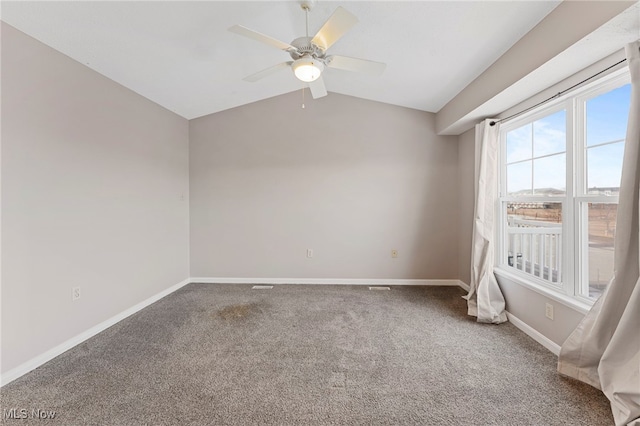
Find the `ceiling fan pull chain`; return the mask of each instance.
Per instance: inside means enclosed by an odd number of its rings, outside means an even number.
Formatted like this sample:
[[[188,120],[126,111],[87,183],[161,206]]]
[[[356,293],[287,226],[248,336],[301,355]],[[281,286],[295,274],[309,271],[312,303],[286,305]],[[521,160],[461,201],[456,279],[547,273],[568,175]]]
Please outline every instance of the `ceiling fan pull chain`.
[[[305,104],[304,102],[305,98],[304,93],[305,95],[304,89],[305,89],[303,85],[302,90],[302,109],[305,109]]]

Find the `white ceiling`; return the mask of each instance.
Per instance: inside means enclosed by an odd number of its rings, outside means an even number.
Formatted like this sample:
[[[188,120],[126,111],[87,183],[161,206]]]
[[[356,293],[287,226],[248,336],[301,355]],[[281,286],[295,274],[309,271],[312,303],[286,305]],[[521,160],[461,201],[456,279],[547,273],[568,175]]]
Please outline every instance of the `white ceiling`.
[[[303,35],[305,30],[304,14],[297,1],[173,2],[12,2],[2,1],[2,20],[145,97],[186,118],[190,119],[300,89],[302,84],[287,69],[253,84],[243,81],[243,77],[289,59],[287,53],[226,31],[231,25],[240,24],[286,42]],[[342,6],[357,16],[360,22],[330,49],[330,53],[386,62],[387,68],[382,76],[375,77],[332,69],[325,70],[325,83],[329,91],[432,112],[436,112],[473,80],[558,5],[560,1],[342,1],[318,1],[310,15],[310,32],[314,33],[338,6]]]

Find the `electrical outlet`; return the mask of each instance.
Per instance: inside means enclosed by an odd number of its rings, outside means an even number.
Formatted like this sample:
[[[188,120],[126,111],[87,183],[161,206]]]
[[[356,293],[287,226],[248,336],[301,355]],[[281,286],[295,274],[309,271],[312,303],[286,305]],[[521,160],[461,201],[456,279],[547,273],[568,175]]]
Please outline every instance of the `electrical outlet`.
[[[80,298],[81,294],[80,287],[74,287],[72,290],[72,301],[75,301]]]
[[[307,258],[312,258],[313,256],[313,249],[307,249]]]
[[[548,319],[553,320],[554,318],[554,308],[552,304],[546,303],[545,310],[545,315]]]
[[[398,251],[394,249],[392,250],[391,251],[391,257],[393,258],[397,258],[398,256]]]

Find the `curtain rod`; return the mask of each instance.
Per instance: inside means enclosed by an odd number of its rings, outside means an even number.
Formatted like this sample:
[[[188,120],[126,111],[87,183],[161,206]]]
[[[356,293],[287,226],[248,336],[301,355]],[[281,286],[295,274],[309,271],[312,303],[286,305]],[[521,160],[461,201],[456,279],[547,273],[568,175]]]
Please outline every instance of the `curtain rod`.
[[[490,126],[494,126],[498,123],[505,121],[529,111],[558,97],[571,90],[594,78],[607,71],[628,60],[625,58],[614,64],[608,67],[572,86],[532,106],[521,111],[504,118],[489,122]]]

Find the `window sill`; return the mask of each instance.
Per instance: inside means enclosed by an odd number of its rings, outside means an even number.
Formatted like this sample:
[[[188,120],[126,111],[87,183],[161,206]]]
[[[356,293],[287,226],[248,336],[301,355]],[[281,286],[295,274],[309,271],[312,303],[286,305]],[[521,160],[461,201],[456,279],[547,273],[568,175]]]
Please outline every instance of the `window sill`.
[[[495,266],[494,269],[494,273],[501,278],[507,279],[515,283],[553,300],[579,312],[585,314],[591,309],[592,305],[588,303],[567,295],[539,285],[527,279],[504,268]]]

